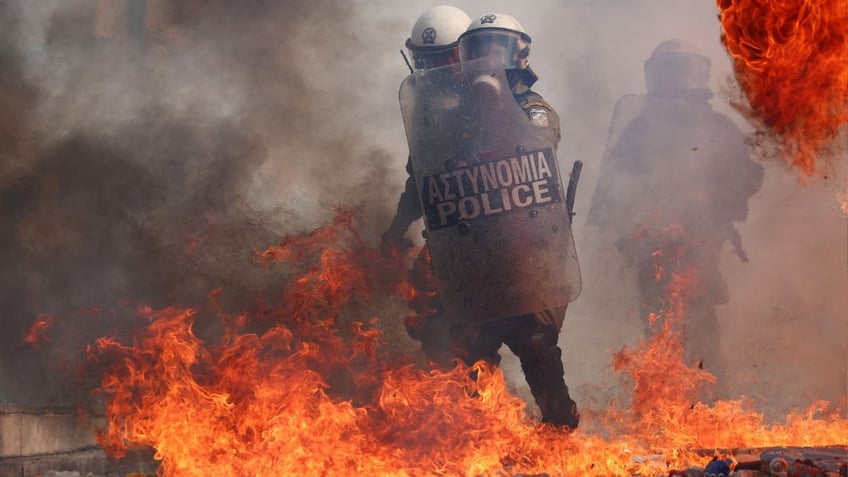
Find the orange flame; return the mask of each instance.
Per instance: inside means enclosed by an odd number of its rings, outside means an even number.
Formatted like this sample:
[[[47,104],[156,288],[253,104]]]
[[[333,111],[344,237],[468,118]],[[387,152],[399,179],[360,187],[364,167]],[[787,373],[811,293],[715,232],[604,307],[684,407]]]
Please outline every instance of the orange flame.
[[[722,40],[733,60],[736,77],[745,92],[754,114],[781,137],[783,149],[793,165],[807,175],[812,175],[818,168],[816,161],[818,154],[836,135],[840,126],[848,121],[848,4],[847,0],[717,0],[723,31]]]
[[[452,370],[423,370],[411,364],[411,359],[386,353],[376,320],[344,322],[352,303],[361,308],[370,294],[398,293],[405,278],[394,260],[384,259],[359,238],[350,211],[339,211],[335,221],[309,234],[290,237],[257,257],[266,262],[283,262],[298,272],[285,290],[273,324],[260,334],[240,332],[248,317],[224,320],[228,329],[215,343],[204,343],[192,330],[197,313],[190,309],[139,310],[150,325],[129,344],[103,337],[89,347],[90,360],[111,365],[98,391],[106,397],[106,425],[99,434],[99,444],[116,458],[135,446],[154,447],[164,476],[391,475],[499,475],[519,473],[545,473],[568,476],[663,475],[694,462],[705,464],[703,449],[759,446],[844,444],[848,439],[848,420],[820,402],[803,413],[789,416],[784,424],[766,425],[748,401],[722,401],[709,405],[696,401],[697,391],[715,381],[708,373],[683,363],[680,329],[690,291],[697,283],[696,271],[680,268],[663,270],[669,294],[668,306],[659,312],[657,333],[634,349],[616,354],[617,369],[627,372],[635,383],[630,407],[617,404],[590,413],[601,433],[590,433],[585,428],[568,435],[528,418],[523,401],[510,394],[501,370],[479,363],[471,368],[459,364]],[[674,249],[661,256],[676,257]]]
[[[35,321],[30,327],[26,333],[23,339],[24,342],[29,344],[34,348],[38,348],[43,343],[49,341],[47,333],[54,323],[55,317],[49,314],[40,314]]]

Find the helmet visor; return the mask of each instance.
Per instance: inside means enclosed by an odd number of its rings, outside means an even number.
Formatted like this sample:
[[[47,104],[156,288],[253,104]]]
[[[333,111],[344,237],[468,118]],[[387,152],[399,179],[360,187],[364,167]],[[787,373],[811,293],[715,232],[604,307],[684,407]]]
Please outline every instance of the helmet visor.
[[[489,58],[493,64],[500,64],[506,69],[515,69],[520,68],[521,59],[529,54],[528,45],[520,43],[521,37],[518,33],[506,30],[485,29],[485,31],[473,32],[460,38],[459,47],[459,55],[462,62],[485,58]]]
[[[406,44],[415,70],[426,70],[459,63],[459,56],[456,43],[449,45],[438,47],[424,48],[413,46],[409,40]]]

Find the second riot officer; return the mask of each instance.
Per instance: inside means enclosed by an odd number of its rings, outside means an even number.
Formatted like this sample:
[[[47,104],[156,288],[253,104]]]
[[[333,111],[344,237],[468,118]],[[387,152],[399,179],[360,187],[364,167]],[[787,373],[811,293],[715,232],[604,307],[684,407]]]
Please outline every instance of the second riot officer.
[[[420,15],[414,24],[406,45],[414,66],[413,74],[408,78],[411,84],[416,72],[434,71],[431,76],[444,80],[431,82],[439,87],[426,89],[431,103],[439,105],[439,114],[434,114],[433,108],[418,108],[413,114],[417,118],[429,113],[431,122],[437,120],[446,127],[449,121],[460,121],[458,98],[455,89],[461,86],[454,81],[453,69],[448,66],[459,63],[458,38],[466,30],[472,19],[462,10],[450,5],[440,5],[428,9]],[[409,335],[421,343],[422,350],[429,361],[443,367],[451,366],[455,357],[449,333],[449,325],[439,308],[429,265],[429,251],[425,246],[416,260],[410,273],[410,279],[418,293],[408,303],[414,314],[408,317],[405,322]],[[408,177],[398,202],[396,212],[390,225],[381,238],[381,247],[385,255],[402,254],[414,244],[405,235],[412,224],[423,216],[411,156],[406,165]]]

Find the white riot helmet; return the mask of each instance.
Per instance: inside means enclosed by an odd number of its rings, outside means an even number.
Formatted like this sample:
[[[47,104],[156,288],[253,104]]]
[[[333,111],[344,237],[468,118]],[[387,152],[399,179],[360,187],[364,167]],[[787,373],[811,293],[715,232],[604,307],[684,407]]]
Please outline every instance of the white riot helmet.
[[[406,40],[406,46],[410,53],[416,70],[433,68],[459,62],[457,43],[459,36],[466,31],[471,19],[465,12],[458,8],[446,5],[441,5],[430,8],[419,17],[412,28],[411,36]]]
[[[530,52],[531,37],[526,33],[522,25],[512,16],[500,13],[489,13],[481,16],[471,22],[466,31],[459,37],[459,53],[461,62],[488,57],[501,61],[505,69],[523,69],[527,67],[527,58]]]

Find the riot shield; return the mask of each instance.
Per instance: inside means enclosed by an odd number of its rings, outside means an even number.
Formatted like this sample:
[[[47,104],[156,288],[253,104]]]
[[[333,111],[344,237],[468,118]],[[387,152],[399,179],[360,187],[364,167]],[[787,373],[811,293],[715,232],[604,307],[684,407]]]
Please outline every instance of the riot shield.
[[[565,200],[565,192],[556,156],[554,139],[548,129],[532,125],[513,97],[502,68],[492,68],[485,59],[413,73],[401,85],[399,97],[435,275],[442,281],[441,301],[447,316],[456,321],[481,321],[505,318],[566,305],[580,294],[581,278]]]

